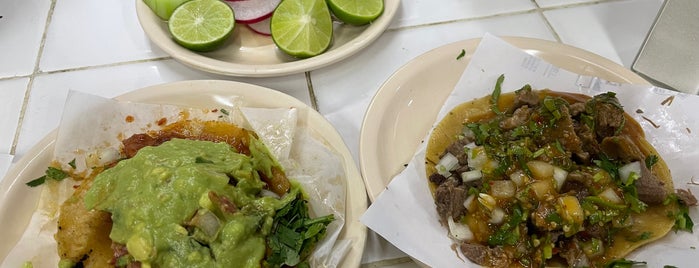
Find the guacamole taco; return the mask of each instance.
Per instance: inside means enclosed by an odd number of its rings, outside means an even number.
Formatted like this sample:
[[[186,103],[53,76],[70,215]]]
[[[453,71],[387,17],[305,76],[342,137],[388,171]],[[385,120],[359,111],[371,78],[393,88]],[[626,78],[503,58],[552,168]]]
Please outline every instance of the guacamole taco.
[[[449,234],[461,254],[476,264],[493,267],[541,267],[547,265],[561,265],[573,267],[599,267],[625,256],[638,247],[661,238],[674,228],[691,230],[691,221],[686,214],[686,206],[697,202],[690,193],[682,190],[675,194],[670,171],[660,155],[646,140],[639,124],[624,111],[615,94],[610,92],[591,97],[586,95],[533,89],[527,85],[515,92],[500,94],[499,84],[492,95],[461,104],[446,114],[431,132],[426,150],[426,172],[441,223],[449,229]]]
[[[343,158],[323,133],[319,133],[313,120],[299,116],[306,108],[254,108],[248,99],[233,95],[225,105],[206,102],[202,108],[191,108],[168,105],[122,102],[77,92],[70,92],[52,151],[32,167],[32,176],[23,176],[19,189],[40,194],[37,206],[19,239],[8,236],[7,256],[3,254],[2,265],[18,267],[183,267],[335,267],[344,263],[356,238],[345,235],[347,176]]]

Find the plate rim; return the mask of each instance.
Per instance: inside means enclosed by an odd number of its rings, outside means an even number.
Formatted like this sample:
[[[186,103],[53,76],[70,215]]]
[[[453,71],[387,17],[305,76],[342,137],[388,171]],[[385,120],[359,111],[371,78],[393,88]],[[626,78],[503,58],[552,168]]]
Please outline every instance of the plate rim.
[[[379,127],[386,111],[386,104],[397,95],[399,89],[387,87],[393,85],[403,85],[406,79],[401,78],[401,74],[409,71],[422,61],[436,60],[439,54],[444,53],[448,49],[459,47],[465,49],[466,56],[462,59],[464,66],[468,64],[471,56],[482,38],[471,38],[445,44],[430,50],[412,59],[400,67],[381,85],[372,98],[365,112],[360,131],[359,152],[360,169],[365,183],[367,193],[371,202],[375,200],[397,173],[385,179],[375,166],[375,158],[366,154],[377,146]],[[498,36],[503,40],[521,49],[557,49],[569,56],[606,71],[609,74],[617,74],[625,80],[616,82],[643,84],[649,84],[646,80],[630,70],[608,59],[587,50],[558,42],[536,38],[515,36]],[[423,137],[428,133],[429,129],[424,129]],[[453,50],[455,58],[459,50]],[[436,120],[437,113],[435,113],[432,121]],[[414,150],[420,142],[416,141]],[[565,70],[567,66],[559,66]],[[386,98],[388,102],[380,102]]]
[[[357,166],[346,144],[337,130],[318,112],[306,104],[292,96],[279,91],[257,85],[234,81],[220,80],[184,80],[175,82],[163,83],[140,88],[115,97],[115,100],[152,103],[167,103],[168,97],[171,102],[175,94],[192,93],[186,86],[195,86],[202,87],[208,85],[216,84],[222,88],[213,91],[221,93],[225,91],[229,94],[242,96],[244,92],[257,94],[261,92],[274,96],[274,102],[285,103],[284,107],[291,107],[304,108],[306,117],[306,124],[312,128],[342,159],[346,175],[346,193],[345,222],[339,237],[346,236],[352,240],[352,245],[340,263],[342,267],[358,267],[361,260],[366,240],[367,227],[359,222],[359,218],[366,209],[368,204],[365,187]],[[9,204],[12,190],[21,187],[25,187],[23,179],[29,176],[31,165],[45,166],[52,160],[53,150],[57,135],[57,129],[53,129],[36,144],[8,170],[4,178],[0,183],[0,224],[5,223],[11,225],[16,222],[11,219],[7,219],[4,212],[8,210],[15,210],[17,206]],[[31,217],[29,214],[18,233],[14,235],[12,243],[7,247],[7,252],[2,253],[2,260],[20,239]],[[25,207],[32,207],[32,212],[36,210],[41,192],[41,188],[31,188],[26,191],[34,196],[35,202],[23,202]],[[209,91],[193,93],[202,96],[212,96],[216,94]],[[147,101],[154,98],[161,98],[166,95],[165,101]],[[263,103],[252,106],[265,106]]]
[[[318,69],[340,61],[358,52],[380,37],[389,26],[399,7],[400,0],[384,0],[384,11],[381,16],[368,25],[361,34],[336,49],[331,49],[317,56],[305,59],[298,59],[294,61],[275,64],[242,64],[216,60],[191,51],[184,48],[172,41],[168,33],[161,31],[156,24],[150,23],[155,19],[160,20],[142,0],[135,0],[138,20],[148,39],[167,54],[184,65],[207,72],[222,75],[242,77],[271,77],[289,75]],[[275,51],[279,50],[275,46]]]

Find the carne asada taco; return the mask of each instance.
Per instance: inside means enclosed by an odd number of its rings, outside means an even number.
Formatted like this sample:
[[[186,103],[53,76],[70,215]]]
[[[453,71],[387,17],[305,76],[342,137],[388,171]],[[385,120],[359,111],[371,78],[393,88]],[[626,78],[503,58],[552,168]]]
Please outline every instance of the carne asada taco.
[[[563,265],[571,267],[598,267],[625,256],[636,248],[665,236],[675,224],[679,206],[684,205],[673,192],[673,182],[667,165],[645,138],[641,126],[624,111],[614,93],[606,93],[591,97],[585,95],[532,89],[528,85],[512,93],[500,94],[499,83],[492,95],[461,104],[449,112],[434,129],[429,139],[426,154],[426,172],[442,224],[448,227],[450,235],[463,255],[478,265],[494,267],[542,267],[546,265]]]

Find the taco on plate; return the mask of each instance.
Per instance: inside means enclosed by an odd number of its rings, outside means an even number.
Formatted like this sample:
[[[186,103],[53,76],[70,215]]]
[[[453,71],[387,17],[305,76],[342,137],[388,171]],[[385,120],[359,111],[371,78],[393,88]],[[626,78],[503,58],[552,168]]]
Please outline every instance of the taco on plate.
[[[327,225],[333,221],[333,214],[315,218],[310,217],[305,195],[299,184],[287,178],[281,166],[254,132],[223,121],[195,121],[187,120],[171,124],[158,131],[133,135],[123,140],[122,159],[103,167],[95,166],[90,176],[84,178],[71,197],[61,205],[57,232],[55,236],[62,267],[308,267],[306,259],[313,251],[314,245],[324,236]]]
[[[680,208],[697,203],[690,192],[682,190],[675,194],[670,170],[658,153],[645,139],[641,126],[624,111],[615,94],[610,92],[591,97],[585,95],[533,89],[528,85],[512,93],[500,94],[501,79],[492,95],[461,104],[449,112],[437,125],[430,136],[426,152],[426,171],[441,223],[447,227],[461,254],[476,264],[493,267],[542,267],[546,265],[563,265],[571,267],[599,267],[625,256],[636,248],[665,236],[680,220],[685,222],[678,227],[686,229],[692,222]]]

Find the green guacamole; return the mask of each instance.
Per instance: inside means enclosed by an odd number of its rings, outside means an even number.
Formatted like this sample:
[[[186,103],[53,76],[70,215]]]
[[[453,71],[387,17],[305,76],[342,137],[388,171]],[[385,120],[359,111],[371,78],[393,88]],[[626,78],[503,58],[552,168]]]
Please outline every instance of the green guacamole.
[[[260,180],[257,170],[264,172],[278,164],[260,141],[250,138],[251,157],[236,152],[228,144],[189,140],[175,139],[156,147],[144,147],[132,158],[121,161],[115,166],[99,174],[84,198],[86,208],[106,211],[112,214],[113,226],[109,237],[115,242],[126,245],[131,257],[148,267],[259,267],[266,250],[265,238],[272,227],[274,212],[297,197],[299,186],[292,186],[292,193],[281,199],[273,197],[261,197],[259,193],[265,184]],[[235,204],[237,212],[224,211],[216,200],[212,200],[210,192]]]

